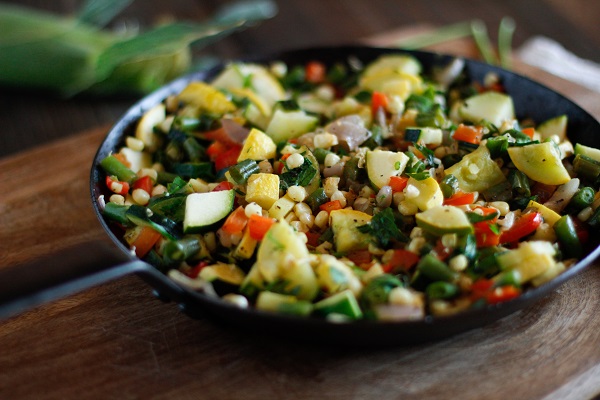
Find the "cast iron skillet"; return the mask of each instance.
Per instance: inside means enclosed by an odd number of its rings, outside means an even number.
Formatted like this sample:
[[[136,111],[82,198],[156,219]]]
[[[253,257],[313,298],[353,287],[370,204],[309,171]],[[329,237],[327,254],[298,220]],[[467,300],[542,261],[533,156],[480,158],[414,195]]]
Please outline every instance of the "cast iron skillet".
[[[428,317],[421,321],[393,322],[360,321],[349,323],[329,323],[322,319],[293,317],[268,313],[250,309],[239,309],[219,299],[179,287],[151,266],[135,258],[120,240],[120,233],[112,229],[102,216],[98,199],[103,194],[107,194],[103,184],[104,174],[98,167],[99,161],[121,146],[125,135],[132,133],[136,122],[144,112],[171,94],[179,93],[190,80],[211,80],[223,66],[192,74],[176,80],[139,101],[115,124],[102,143],[93,161],[90,184],[92,204],[100,222],[117,248],[100,243],[89,243],[70,250],[54,259],[49,268],[32,268],[22,267],[5,270],[0,276],[0,318],[9,316],[36,305],[134,272],[150,284],[160,298],[175,301],[189,316],[198,317],[207,314],[234,326],[237,330],[258,332],[276,337],[316,340],[321,343],[362,345],[376,338],[379,345],[404,345],[440,339],[495,321],[516,311],[532,305],[588,266],[600,253],[600,247],[588,249],[584,258],[577,264],[547,284],[528,291],[516,299],[505,303],[467,311],[457,315],[445,317]],[[485,75],[492,70],[499,75],[508,93],[512,94],[518,118],[529,117],[538,122],[566,113],[569,119],[568,131],[572,141],[600,148],[600,124],[578,106],[561,95],[535,82],[507,71],[475,61],[466,60],[466,72],[472,80],[482,82]],[[346,62],[351,58],[359,60],[365,64],[386,53],[398,53],[399,49],[390,49],[363,47],[331,47],[306,49],[286,52],[255,61],[282,60],[289,65],[304,64],[310,60],[319,60],[327,64]],[[426,71],[433,67],[448,64],[454,57],[416,51],[409,52],[420,60]]]

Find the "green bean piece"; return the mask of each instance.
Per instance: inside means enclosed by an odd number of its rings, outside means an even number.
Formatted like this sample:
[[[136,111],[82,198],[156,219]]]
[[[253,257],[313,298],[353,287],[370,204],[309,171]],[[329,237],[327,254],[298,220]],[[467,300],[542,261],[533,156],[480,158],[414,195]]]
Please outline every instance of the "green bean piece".
[[[329,201],[329,199],[323,188],[319,188],[314,191],[305,199],[305,203],[312,209],[313,214],[317,214],[321,205]]]
[[[513,193],[515,196],[528,197],[531,195],[530,185],[529,183],[529,179],[524,173],[519,170],[510,170],[508,176],[508,180],[511,184]]]
[[[367,309],[375,305],[387,303],[390,291],[395,288],[404,286],[402,282],[394,276],[389,274],[383,274],[371,279],[364,288],[360,297],[360,303]]]
[[[313,310],[313,305],[310,301],[301,300],[296,302],[290,303],[283,303],[278,305],[277,310],[278,312],[284,314],[300,316],[307,316],[311,314]]]
[[[124,205],[120,205],[112,202],[107,202],[102,212],[104,216],[112,220],[124,225],[130,225],[130,222],[126,215],[129,206]]]
[[[561,249],[566,256],[570,258],[580,258],[583,252],[582,244],[579,239],[575,225],[570,215],[565,215],[558,220],[554,225],[554,229],[557,236],[558,240],[561,245]]]
[[[255,160],[246,159],[233,166],[229,169],[229,173],[231,177],[237,184],[241,185],[245,184],[250,176],[260,172],[260,169],[258,165]]]
[[[444,198],[448,198],[452,196],[456,191],[458,188],[458,180],[454,175],[450,174],[445,176],[442,180],[439,185],[442,192],[444,196]]]
[[[188,137],[183,141],[182,145],[183,149],[187,156],[190,161],[194,162],[198,162],[202,161],[205,157],[206,151],[194,137]]]
[[[104,158],[100,163],[100,165],[108,175],[117,177],[119,181],[122,181],[130,183],[137,179],[137,174],[133,171],[127,167],[117,158],[113,154]]]
[[[345,182],[353,182],[360,181],[361,170],[358,166],[359,162],[359,157],[351,157],[344,165],[342,176]]]
[[[186,237],[179,240],[172,240],[166,243],[163,250],[163,256],[165,261],[171,264],[184,261],[194,256],[200,251],[201,247],[200,240],[196,237]]]
[[[313,154],[319,163],[320,164],[324,164],[325,159],[328,154],[332,154],[332,152],[328,150],[321,148],[315,148],[315,151],[314,149]]]
[[[506,153],[508,147],[508,139],[504,136],[497,136],[489,138],[486,142],[486,146],[488,149],[492,158],[496,158],[501,156]]]
[[[591,206],[594,200],[595,192],[593,188],[589,187],[583,187],[578,190],[569,203],[568,206],[576,211],[580,211],[587,207]]]
[[[579,176],[587,180],[595,183],[600,175],[600,162],[599,162],[589,157],[581,154],[577,154],[573,162],[574,172]]]
[[[431,299],[450,299],[456,297],[460,292],[459,287],[455,284],[443,281],[437,281],[430,284],[426,287],[426,292],[427,296]]]
[[[417,266],[417,270],[421,272],[426,277],[433,281],[437,281],[454,282],[458,278],[458,274],[454,271],[449,268],[445,263],[429,253],[421,258]]]

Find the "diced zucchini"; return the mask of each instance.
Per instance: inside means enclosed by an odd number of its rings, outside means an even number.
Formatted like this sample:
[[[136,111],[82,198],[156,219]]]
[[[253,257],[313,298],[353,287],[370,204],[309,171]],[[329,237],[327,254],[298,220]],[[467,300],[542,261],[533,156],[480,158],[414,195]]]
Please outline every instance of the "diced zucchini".
[[[440,145],[443,139],[443,135],[442,130],[438,128],[424,127],[408,127],[405,131],[405,141],[412,142],[422,144]]]
[[[415,58],[409,55],[403,55],[394,54],[390,55],[385,55],[381,56],[374,61],[367,65],[362,75],[363,77],[367,77],[379,74],[383,71],[388,72],[402,72],[414,75],[418,75],[421,73],[422,67],[419,61]]]
[[[479,146],[478,149],[467,155],[460,161],[444,171],[445,175],[453,174],[459,182],[459,188],[465,192],[480,192],[490,188],[506,180],[506,178],[497,163],[491,159],[490,153],[486,146]]]
[[[405,202],[411,203],[417,206],[419,210],[423,211],[443,205],[444,196],[438,183],[434,178],[430,177],[423,180],[418,180],[412,177],[410,177],[404,190],[405,196]]]
[[[261,242],[257,254],[257,264],[261,275],[267,283],[282,282],[286,283],[283,289],[286,293],[292,293],[301,299],[311,300],[317,295],[318,291],[317,279],[309,261],[309,254],[305,244],[290,225],[284,220],[272,225]]]
[[[297,203],[293,200],[286,194],[286,195],[282,197],[277,200],[273,204],[268,210],[269,216],[277,220],[282,220],[288,213],[292,211],[292,210]]]
[[[303,110],[287,111],[278,108],[274,113],[266,130],[266,134],[270,136],[276,143],[284,142],[297,137],[303,134],[314,130],[318,123],[318,118],[314,116],[306,114]]]
[[[446,234],[453,233],[460,235],[468,234],[473,232],[473,228],[464,211],[457,207],[451,206],[439,206],[437,207],[431,208],[423,212],[416,214],[416,221],[417,225],[427,232],[439,236]]]
[[[551,142],[543,142],[543,143],[520,146],[510,147],[508,151],[510,158],[516,167],[531,179],[537,182],[549,185],[560,185],[566,183],[571,179],[569,174],[562,162],[560,152],[555,143]]]
[[[399,96],[402,100],[406,100],[410,95],[421,88],[422,81],[419,75],[421,68],[421,64],[413,57],[406,55],[387,55],[379,58],[366,67],[359,80],[359,86],[369,90],[383,92],[391,96]]]
[[[134,172],[139,172],[143,168],[150,168],[153,164],[152,160],[152,156],[147,152],[133,150],[127,147],[124,147],[120,149],[119,153],[125,156],[130,165],[130,169]]]
[[[546,139],[550,138],[554,136],[558,136],[560,143],[566,138],[566,134],[568,119],[567,115],[561,115],[542,122],[544,123],[539,124],[536,130],[540,135],[542,139]]]
[[[254,202],[261,206],[264,209],[269,210],[272,206],[279,198],[279,176],[274,174],[266,173],[252,174],[248,179],[245,198],[248,203]]]
[[[273,140],[269,136],[254,127],[249,133],[245,141],[237,161],[238,162],[249,159],[259,161],[270,159],[275,157],[277,147]]]
[[[508,95],[493,91],[488,91],[471,97],[465,100],[459,109],[459,114],[463,119],[477,124],[484,120],[488,121],[499,127],[505,121],[511,121],[515,118],[514,107],[512,98]]]
[[[320,301],[314,304],[314,314],[326,316],[332,314],[339,314],[344,315],[354,320],[362,318],[363,314],[356,298],[352,291],[348,290],[344,290]]]
[[[235,196],[235,190],[220,191],[203,193],[194,193],[187,196],[186,201],[183,225],[185,233],[201,232],[209,229],[218,223],[230,214],[233,209]]]
[[[213,265],[207,266],[202,269],[199,274],[200,278],[210,282],[217,280],[233,285],[237,286],[241,285],[247,275],[240,268],[233,264],[218,263]]]
[[[514,269],[518,271],[521,276],[521,282],[526,283],[535,278],[543,274],[550,269],[554,267],[556,263],[553,257],[556,251],[550,242],[542,241],[530,241],[520,243],[517,249],[508,251],[497,255],[497,261],[503,270]]]
[[[365,233],[360,232],[357,228],[369,222],[373,217],[360,211],[348,209],[342,209],[340,210],[335,210],[330,213],[331,227],[333,232],[335,245],[338,252],[347,252],[353,250],[367,248],[370,240],[370,235]]]
[[[263,66],[255,64],[241,63],[234,63],[229,65],[212,81],[212,85],[217,88],[229,90],[236,88],[247,88],[252,90],[270,105],[274,105],[278,101],[283,100],[286,96],[284,89],[276,78]]]
[[[574,149],[574,153],[577,155],[584,155],[589,157],[595,160],[596,161],[600,162],[600,149],[598,149],[583,145],[577,142]]]
[[[239,259],[250,259],[254,253],[258,243],[256,239],[252,238],[250,234],[249,230],[246,226],[242,238],[236,247],[232,254],[234,258]]]
[[[389,184],[390,177],[400,175],[404,170],[409,160],[408,156],[401,152],[396,152],[384,150],[375,150],[366,152],[366,167],[369,179],[371,183],[375,188],[379,189],[384,186]]]
[[[195,106],[210,113],[219,114],[219,115],[234,111],[236,107],[223,93],[214,87],[204,82],[191,82],[177,96],[179,101],[183,103]]]
[[[166,110],[165,105],[161,103],[146,111],[138,123],[135,133],[135,137],[143,142],[146,149],[151,152],[156,150],[160,145],[160,138],[154,131],[154,127],[164,121],[166,117]]]
[[[256,308],[260,310],[285,314],[304,316],[311,315],[313,305],[309,302],[300,300],[294,296],[281,294],[268,291],[262,291],[258,296],[256,303]]]
[[[320,261],[315,270],[319,285],[325,292],[331,294],[347,290],[349,290],[358,295],[362,289],[362,285],[360,280],[347,265],[333,256],[329,255],[321,255],[319,258]]]

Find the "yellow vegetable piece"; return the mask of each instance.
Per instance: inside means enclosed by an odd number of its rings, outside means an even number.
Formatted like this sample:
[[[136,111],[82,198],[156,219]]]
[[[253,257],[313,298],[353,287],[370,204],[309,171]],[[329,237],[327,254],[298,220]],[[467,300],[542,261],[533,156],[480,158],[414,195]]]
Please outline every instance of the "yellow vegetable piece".
[[[200,278],[210,282],[210,281],[219,280],[235,285],[240,285],[244,280],[246,275],[240,268],[233,264],[217,263],[217,264],[205,267],[201,270],[199,276]]]
[[[230,91],[233,94],[238,96],[245,97],[256,106],[263,116],[270,116],[272,113],[272,107],[263,99],[255,93],[249,89],[245,88],[231,88]]]
[[[464,156],[462,160],[452,166],[444,171],[445,175],[453,174],[457,179],[460,189],[465,192],[481,192],[506,180],[506,178],[495,161],[491,159],[490,153],[485,145],[481,145],[473,152]]]
[[[280,198],[268,209],[269,217],[279,220],[282,220],[288,213],[292,211],[292,210],[297,203],[293,200],[286,194],[286,195]]]
[[[554,259],[555,250],[550,242],[542,241],[531,241],[520,243],[518,248],[498,255],[497,259],[499,264],[504,270],[509,269],[515,269],[521,274],[521,283],[526,283],[535,278],[542,275],[547,271],[555,267],[556,263]]]
[[[270,209],[273,204],[279,199],[279,176],[274,174],[264,173],[258,173],[250,176],[247,183],[246,194],[245,198],[248,203],[255,202],[260,205],[264,209]]]
[[[248,227],[246,227],[243,234],[242,238],[237,246],[233,252],[233,257],[239,259],[247,259],[251,258],[257,246],[258,242],[257,240],[251,237]]]
[[[166,117],[166,109],[164,104],[158,104],[147,111],[140,120],[136,128],[135,137],[143,142],[145,149],[151,152],[155,151],[160,146],[161,142],[159,136],[154,131],[154,127],[164,121]]]
[[[184,103],[196,106],[206,111],[217,114],[224,114],[229,112],[233,112],[236,108],[234,104],[220,91],[210,85],[203,82],[191,82],[178,96],[178,100]]]
[[[277,146],[271,138],[260,130],[253,128],[250,132],[245,142],[237,161],[238,162],[248,159],[260,161],[276,157],[276,150]]]
[[[354,295],[358,296],[362,289],[362,284],[358,276],[354,274],[350,267],[333,256],[329,255],[319,255],[319,263],[315,270],[320,287],[330,294],[341,292],[345,290],[351,290]]]
[[[528,204],[527,208],[536,208],[538,212],[540,212],[545,222],[549,224],[551,227],[562,217],[553,210],[535,201],[531,200]]]
[[[548,185],[560,185],[568,182],[571,178],[568,172],[562,163],[560,151],[553,142],[544,142],[542,143],[516,147],[511,147],[507,150],[511,160],[517,168],[531,179],[538,182]]]
[[[359,211],[349,209],[333,210],[330,214],[331,225],[333,233],[335,245],[338,252],[344,252],[361,249],[368,247],[370,239],[370,235],[360,232],[357,228],[369,222],[372,218],[372,216]]]
[[[411,177],[408,182],[406,188],[404,189],[405,201],[412,203],[418,207],[420,211],[425,211],[443,204],[444,197],[437,181],[432,177],[422,180],[418,180]]]

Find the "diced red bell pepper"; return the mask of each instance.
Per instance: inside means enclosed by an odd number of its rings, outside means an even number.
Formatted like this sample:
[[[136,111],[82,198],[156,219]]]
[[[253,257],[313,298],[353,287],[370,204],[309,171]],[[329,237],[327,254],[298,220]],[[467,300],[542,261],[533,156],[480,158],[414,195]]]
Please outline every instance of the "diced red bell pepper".
[[[225,221],[221,229],[225,232],[229,234],[238,234],[242,232],[246,225],[248,221],[248,217],[246,216],[244,208],[240,206],[229,215]]]
[[[105,182],[108,189],[117,194],[119,194],[125,196],[129,192],[130,186],[128,182],[122,181],[118,181],[117,177],[107,176]]]
[[[192,268],[185,272],[186,273],[184,274],[193,279],[197,278],[199,274],[202,269],[209,265],[209,261],[200,261],[197,265],[192,267]]]
[[[132,246],[135,250],[136,256],[142,258],[150,251],[162,235],[156,231],[148,226],[144,226],[140,231],[138,235],[133,242]]]
[[[514,286],[510,285],[505,286],[497,287],[488,292],[485,298],[488,304],[495,304],[508,301],[513,299],[517,297],[521,294],[520,290]]]
[[[533,139],[535,131],[535,129],[531,127],[529,128],[524,128],[520,131],[522,131],[522,133],[526,134],[529,138]]]
[[[384,272],[389,273],[399,272],[400,270],[407,271],[413,268],[418,262],[420,258],[419,255],[407,250],[401,249],[395,249],[393,254],[391,258],[387,263],[382,266]]]
[[[457,192],[450,197],[444,200],[443,203],[445,205],[457,206],[473,204],[475,200],[475,195],[476,194],[472,193]]]
[[[217,171],[230,167],[236,164],[238,159],[241,152],[242,146],[231,146],[224,152],[215,157],[214,161],[215,167]]]
[[[408,177],[392,176],[391,176],[389,181],[389,185],[392,189],[392,193],[402,192],[405,188],[407,185],[409,179]]]
[[[351,252],[346,255],[346,257],[356,265],[360,267],[363,266],[370,264],[372,260],[372,255],[369,251],[365,249],[366,250],[356,250]]]
[[[307,237],[307,245],[310,246],[315,247],[319,246],[319,239],[321,235],[321,233],[308,231],[309,232],[304,232]]]
[[[454,140],[475,144],[479,144],[481,142],[483,135],[483,126],[475,126],[460,124],[456,129],[453,135]]]
[[[503,232],[500,237],[500,243],[511,243],[516,242],[528,235],[533,233],[537,228],[542,223],[543,219],[541,214],[537,212],[531,212],[523,215],[514,222],[511,228]]]
[[[234,185],[231,182],[227,181],[223,181],[218,184],[213,188],[212,192],[224,191],[233,189]]]
[[[249,233],[252,238],[256,240],[262,240],[267,232],[270,228],[275,222],[275,220],[271,218],[256,214],[254,214],[249,217],[248,224]]]
[[[389,99],[388,98],[384,93],[376,91],[372,93],[371,105],[372,115],[375,116],[380,108],[386,109],[389,103]]]
[[[154,184],[151,177],[146,175],[136,180],[133,184],[133,189],[142,189],[148,193],[150,195],[152,192]]]
[[[331,211],[338,210],[342,209],[341,202],[338,200],[333,200],[319,206],[320,210],[330,213]]]
[[[305,71],[305,81],[312,83],[320,83],[325,80],[326,72],[326,68],[324,64],[320,62],[316,61],[311,61],[306,64]]]

